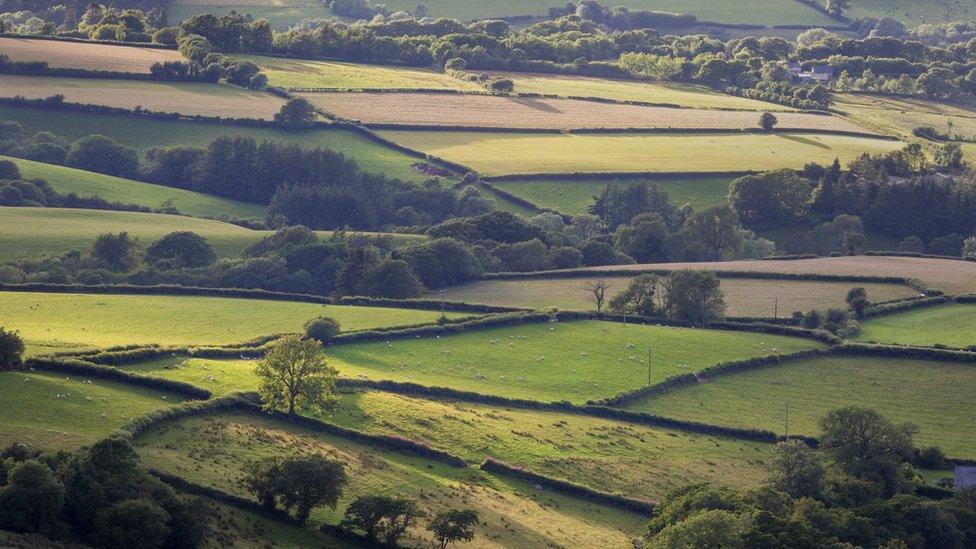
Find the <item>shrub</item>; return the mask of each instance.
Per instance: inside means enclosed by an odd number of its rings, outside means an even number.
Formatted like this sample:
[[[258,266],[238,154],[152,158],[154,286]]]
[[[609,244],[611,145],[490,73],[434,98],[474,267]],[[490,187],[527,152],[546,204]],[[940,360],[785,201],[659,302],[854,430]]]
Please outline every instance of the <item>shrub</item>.
[[[312,319],[307,322],[304,327],[306,337],[317,340],[324,345],[328,345],[340,332],[340,325],[335,319],[328,317],[319,317],[321,318]]]
[[[14,368],[20,365],[25,348],[23,341],[17,332],[9,331],[0,326],[0,369],[9,369]]]

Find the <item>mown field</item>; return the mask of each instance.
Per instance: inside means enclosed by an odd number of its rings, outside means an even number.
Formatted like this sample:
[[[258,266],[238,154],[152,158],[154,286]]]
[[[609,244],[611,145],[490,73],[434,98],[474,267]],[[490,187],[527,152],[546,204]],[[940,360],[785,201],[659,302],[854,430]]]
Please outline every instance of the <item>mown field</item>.
[[[2,323],[6,329],[18,331],[23,338],[39,349],[47,346],[58,348],[71,344],[107,347],[131,344],[190,345],[215,345],[237,343],[268,335],[300,332],[305,321],[320,316],[329,316],[337,319],[344,331],[432,322],[440,316],[440,311],[407,310],[375,307],[363,307],[235,298],[190,296],[66,294],[25,292],[0,292],[0,307],[3,311]]]
[[[627,408],[678,418],[731,426],[769,429],[782,434],[785,428],[785,406],[789,403],[789,433],[819,435],[818,420],[826,411],[854,404],[875,409],[895,421],[916,423],[920,429],[915,441],[920,445],[940,445],[950,457],[976,458],[976,431],[963,427],[972,423],[972,395],[976,387],[976,366],[966,364],[868,357],[827,357],[787,363],[783,365],[722,376],[634,403]]]
[[[725,278],[721,283],[730,316],[773,316],[777,308],[779,318],[787,317],[794,311],[806,311],[831,307],[846,308],[845,295],[852,286],[863,286],[872,301],[883,301],[913,296],[916,292],[908,286],[891,284]],[[593,310],[594,306],[582,288],[587,279],[570,277],[559,279],[486,280],[448,288],[445,295],[447,300],[500,305],[530,307],[541,309],[555,307],[561,310]],[[613,284],[606,295],[613,296],[626,289],[633,276],[606,277]]]
[[[0,409],[0,448],[15,442],[24,442],[48,450],[66,450],[92,443],[110,434],[133,418],[182,401],[179,395],[96,379],[92,380],[79,376],[29,371],[2,371],[0,375],[0,394],[4,394],[3,405]],[[8,310],[4,307],[4,318]]]
[[[949,21],[964,20],[976,18],[976,4],[965,0],[862,0],[851,3],[851,8],[844,14],[853,19],[868,17],[878,18],[887,16],[903,22],[909,29],[924,23],[937,23]]]
[[[914,138],[913,130],[920,127],[930,127],[941,133],[964,139],[976,139],[976,104],[958,103],[949,103],[918,98],[906,98],[861,94],[836,94],[834,108],[844,113],[856,122],[877,131],[905,138]]]
[[[830,274],[856,276],[881,276],[917,278],[942,291],[956,295],[976,292],[976,262],[947,259],[900,257],[844,256],[797,260],[767,261],[747,260],[715,262],[650,264],[649,269],[680,269],[687,268],[736,271],[754,271],[778,273],[817,274]],[[592,269],[601,271],[636,268],[630,265],[615,267],[597,267]]]
[[[850,136],[790,133],[766,134],[706,134],[683,133],[667,134],[557,134],[444,131],[401,131],[385,130],[378,133],[396,142],[439,157],[466,165],[485,175],[543,173],[552,174],[582,172],[717,172],[798,168],[809,162],[828,164],[838,157],[843,164],[863,153],[885,153],[901,148],[902,142]],[[702,163],[701,158],[709,158],[708,163]]]
[[[741,4],[703,0],[617,0],[612,6],[624,6],[635,9],[691,14],[704,21],[762,24],[770,25],[787,23],[817,25],[837,24],[833,20],[821,13],[798,2],[783,0],[761,0],[747,4]],[[429,0],[424,2],[433,17],[447,17],[465,20],[490,18],[502,16],[523,15],[548,16],[548,7],[564,7],[566,3],[558,0]],[[417,3],[413,0],[388,0],[384,3],[390,11],[402,10],[412,12]]]
[[[415,498],[424,510],[433,513],[446,508],[472,508],[478,512],[481,523],[471,547],[518,547],[543,546],[549,543],[583,547],[624,547],[642,531],[643,517],[537,489],[525,483],[485,473],[473,467],[456,468],[425,459],[404,456],[340,438],[321,434],[243,414],[225,413],[220,415],[193,418],[156,427],[135,441],[144,465],[182,476],[191,481],[246,496],[238,482],[246,465],[259,458],[278,455],[285,446],[293,453],[316,453],[344,462],[349,481],[336,511],[323,507],[315,508],[310,520],[313,524],[338,523],[345,508],[355,497],[368,494],[400,495]],[[409,531],[402,544],[409,547],[430,547],[431,539],[421,527]]]
[[[589,213],[589,209],[594,203],[594,197],[599,195],[603,188],[610,183],[626,186],[636,183],[643,185],[656,185],[662,190],[678,205],[690,204],[698,211],[714,206],[727,203],[728,188],[732,178],[723,176],[719,177],[695,176],[688,176],[633,180],[623,179],[610,180],[606,179],[531,179],[494,181],[491,185],[528,201],[541,208],[552,209],[564,214],[575,215]]]
[[[150,66],[155,62],[180,61],[184,59],[176,50],[149,48],[92,43],[81,43],[49,40],[0,37],[0,54],[7,55],[12,61],[46,61],[51,67],[123,72],[149,73]]]
[[[896,343],[912,345],[929,346],[940,344],[956,348],[963,348],[976,345],[976,304],[949,304],[916,309],[899,313],[870,318],[862,322],[862,330],[858,340],[882,343]]]
[[[30,99],[39,99],[63,94],[66,102],[101,105],[120,108],[132,109],[138,106],[151,111],[176,112],[186,115],[218,116],[228,118],[251,118],[271,120],[284,104],[285,100],[269,93],[245,89],[228,84],[193,82],[165,82],[41,76],[0,75],[0,95],[7,97],[21,96]]]
[[[607,99],[621,101],[633,101],[705,109],[730,109],[777,112],[795,110],[790,107],[720,93],[705,86],[665,81],[624,80],[573,75],[495,71],[490,75],[513,80],[515,87],[514,92],[519,93]]]
[[[496,96],[492,95],[425,93],[354,93],[333,92],[301,94],[315,105],[340,117],[378,125],[432,126],[531,129],[628,129],[633,128],[666,129],[721,129],[725,130],[758,129],[760,113],[756,111],[693,109],[616,104],[570,99]],[[840,117],[788,112],[777,114],[780,129],[861,132],[866,130]]]
[[[337,150],[354,159],[366,170],[381,173],[407,181],[421,182],[430,178],[412,166],[418,159],[372,141],[354,132],[337,129],[280,130],[273,128],[239,126],[199,122],[149,119],[120,115],[98,114],[64,111],[54,111],[0,106],[0,120],[14,120],[21,124],[27,134],[49,131],[72,141],[91,134],[108,135],[141,152],[156,146],[189,146],[204,147],[221,135],[252,136],[258,141],[265,140],[299,144],[308,147],[318,147]]]
[[[817,347],[819,343],[811,340],[744,332],[674,328],[593,321],[576,321],[556,324],[548,323],[486,330],[442,337],[334,346],[325,350],[328,360],[343,376],[416,383],[511,397],[550,401],[566,400],[579,403],[608,396],[647,384],[647,353],[649,345],[653,350],[652,379],[659,381],[672,374],[690,372],[721,362]],[[165,360],[130,367],[137,371],[200,384],[216,393],[256,389],[258,381],[253,372],[255,362],[247,360],[189,360],[184,368],[171,369],[175,361]]]
[[[483,91],[482,87],[477,84],[454,78],[433,70],[391,65],[376,65],[329,61],[281,58],[255,55],[239,56],[257,64],[268,77],[270,85],[287,88],[324,88],[340,90],[431,89],[441,89],[463,91]]]
[[[215,217],[223,215],[239,218],[254,218],[262,220],[266,218],[266,206],[234,200],[217,196],[117,177],[60,166],[0,155],[0,160],[7,160],[15,163],[25,179],[42,179],[49,183],[54,190],[61,193],[75,193],[82,197],[97,196],[109,201],[155,208],[170,204],[184,215],[203,217]]]

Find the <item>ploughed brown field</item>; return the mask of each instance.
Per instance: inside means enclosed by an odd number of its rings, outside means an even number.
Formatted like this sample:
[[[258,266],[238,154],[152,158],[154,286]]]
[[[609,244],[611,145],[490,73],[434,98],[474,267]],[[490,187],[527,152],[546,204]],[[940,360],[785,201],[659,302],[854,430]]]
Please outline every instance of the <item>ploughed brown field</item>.
[[[694,269],[724,271],[753,271],[783,273],[827,274],[859,276],[884,276],[918,278],[936,289],[956,295],[976,292],[976,262],[958,260],[926,258],[854,256],[850,257],[828,257],[798,260],[750,260],[721,262],[673,263],[595,267],[590,269],[601,271],[632,270],[644,267],[651,269]]]
[[[284,103],[283,99],[270,94],[229,85],[197,82],[173,82],[13,75],[0,75],[0,96],[5,97],[21,96],[34,99],[63,94],[66,102],[102,105],[130,109],[139,106],[152,111],[173,112],[189,115],[217,116],[233,118],[252,118],[271,119]]]
[[[92,43],[83,43],[49,40],[40,40],[0,37],[0,55],[5,55],[14,61],[46,61],[50,67],[67,68],[121,72],[147,73],[154,62],[183,61],[182,55],[175,50],[126,46]]]
[[[317,106],[341,117],[360,121],[367,124],[392,124],[414,126],[449,126],[530,129],[627,129],[634,128],[739,130],[759,127],[760,112],[705,109],[695,109],[614,104],[572,99],[515,97],[468,94],[373,92],[369,93],[326,92],[301,94]],[[791,112],[775,114],[779,121],[776,127],[781,129],[871,132],[842,118],[834,116]]]

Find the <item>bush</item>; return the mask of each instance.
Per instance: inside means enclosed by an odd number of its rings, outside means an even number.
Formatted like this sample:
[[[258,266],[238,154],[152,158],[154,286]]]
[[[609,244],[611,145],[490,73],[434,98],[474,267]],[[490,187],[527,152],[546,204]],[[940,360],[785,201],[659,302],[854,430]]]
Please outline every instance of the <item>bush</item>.
[[[320,341],[323,345],[327,345],[332,342],[335,337],[340,333],[340,325],[335,319],[327,317],[319,317],[321,318],[312,319],[305,323],[304,329],[306,337]]]
[[[69,166],[89,171],[124,177],[133,175],[137,172],[139,164],[138,157],[134,149],[123,145],[112,138],[101,135],[90,135],[80,139],[71,146],[66,158],[66,162]]]
[[[5,369],[10,369],[20,366],[25,347],[22,339],[17,332],[7,331],[2,327],[0,327],[0,370]]]

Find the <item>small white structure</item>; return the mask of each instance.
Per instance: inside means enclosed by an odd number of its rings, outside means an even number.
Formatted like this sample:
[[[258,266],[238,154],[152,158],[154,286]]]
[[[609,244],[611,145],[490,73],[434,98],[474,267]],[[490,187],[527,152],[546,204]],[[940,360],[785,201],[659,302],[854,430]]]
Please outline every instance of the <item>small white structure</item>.
[[[957,491],[968,489],[966,488],[976,487],[976,466],[965,466],[957,465],[955,468],[954,483],[953,488]]]

